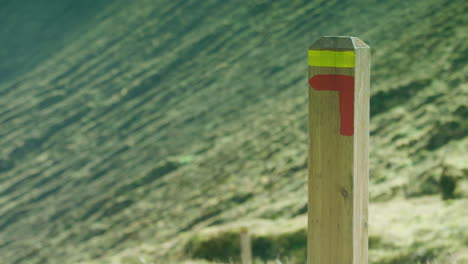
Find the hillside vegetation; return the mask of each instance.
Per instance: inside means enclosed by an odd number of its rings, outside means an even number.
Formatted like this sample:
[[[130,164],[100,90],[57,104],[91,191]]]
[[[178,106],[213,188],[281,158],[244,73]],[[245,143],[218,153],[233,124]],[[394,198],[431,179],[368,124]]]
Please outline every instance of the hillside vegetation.
[[[372,47],[371,108],[370,263],[468,263],[468,83],[468,31],[467,0],[379,1],[375,0],[341,1],[251,0],[247,1],[91,0],[80,1],[66,0],[22,1],[0,0],[0,97],[0,262],[16,264],[31,263],[140,263],[142,258],[150,263],[176,263],[186,260],[227,262],[237,258],[239,226],[248,226],[253,234],[255,256],[260,260],[271,261],[277,258],[292,263],[304,263],[307,202],[307,47],[322,35],[351,35],[359,37]]]

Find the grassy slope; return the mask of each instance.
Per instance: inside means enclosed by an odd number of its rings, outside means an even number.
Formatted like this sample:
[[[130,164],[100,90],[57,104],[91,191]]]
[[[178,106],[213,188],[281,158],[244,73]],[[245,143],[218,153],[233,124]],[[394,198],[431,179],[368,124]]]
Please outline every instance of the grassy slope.
[[[206,1],[177,3],[169,1],[112,2],[91,16],[93,22],[77,20],[76,31],[61,35],[66,25],[51,30],[51,37],[66,39],[63,48],[58,48],[50,41],[39,48],[43,56],[31,57],[32,70],[0,83],[0,136],[1,157],[0,200],[0,255],[10,263],[59,263],[104,258],[128,248],[146,252],[152,256],[165,252],[167,247],[184,240],[184,233],[237,220],[258,218],[285,219],[306,213],[306,91],[305,50],[319,35],[358,35],[373,47],[372,106],[372,179],[371,196],[374,201],[386,201],[402,195],[409,197],[439,193],[439,177],[466,178],[467,170],[463,156],[467,150],[466,128],[467,104],[466,32],[461,29],[466,22],[464,1],[427,1],[406,6],[368,0],[360,5],[327,1],[305,4],[300,1],[276,1],[272,7],[265,1],[251,1],[244,5]],[[454,244],[453,251],[462,250],[466,245],[463,235],[442,240]],[[5,23],[13,28],[22,21],[13,17]],[[461,201],[466,202],[466,191],[461,190]],[[408,240],[414,240],[417,236],[409,231]],[[449,250],[444,248],[438,254],[445,255]],[[378,229],[383,223],[370,223]],[[392,253],[395,260],[401,252]]]
[[[102,0],[84,0],[80,1],[62,0],[49,0],[45,1],[27,0],[18,1],[12,0],[0,0],[0,38],[2,41],[2,48],[0,51],[0,81],[4,82],[10,80],[35,68],[38,64],[75,39],[94,23],[93,17],[102,10],[106,1]]]

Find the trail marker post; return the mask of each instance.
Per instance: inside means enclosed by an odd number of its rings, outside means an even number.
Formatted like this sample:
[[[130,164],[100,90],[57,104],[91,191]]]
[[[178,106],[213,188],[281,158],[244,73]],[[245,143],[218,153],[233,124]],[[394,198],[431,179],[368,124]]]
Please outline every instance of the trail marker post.
[[[321,37],[308,50],[309,94],[309,176],[308,180],[309,196],[308,229],[308,264],[367,264],[368,239],[367,230],[368,206],[369,105],[370,95],[370,48],[357,37]]]
[[[249,231],[247,228],[243,227],[240,231],[240,235],[241,257],[242,264],[252,264],[252,252],[250,236]]]

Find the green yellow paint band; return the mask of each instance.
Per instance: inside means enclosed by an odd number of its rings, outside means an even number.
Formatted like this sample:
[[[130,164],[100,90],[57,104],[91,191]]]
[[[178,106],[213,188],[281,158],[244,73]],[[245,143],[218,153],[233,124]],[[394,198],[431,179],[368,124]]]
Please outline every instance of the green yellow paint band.
[[[318,50],[309,50],[308,57],[308,62],[309,66],[329,67],[350,68],[355,67],[355,53],[352,51],[340,51]]]

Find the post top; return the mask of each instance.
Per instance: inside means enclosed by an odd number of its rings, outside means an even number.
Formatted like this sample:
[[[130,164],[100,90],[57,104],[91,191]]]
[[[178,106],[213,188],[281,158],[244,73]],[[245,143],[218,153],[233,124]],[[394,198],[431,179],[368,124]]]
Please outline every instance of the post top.
[[[346,36],[323,36],[313,43],[309,48],[309,50],[353,50],[361,48],[369,48],[369,46],[360,39],[356,37]]]

